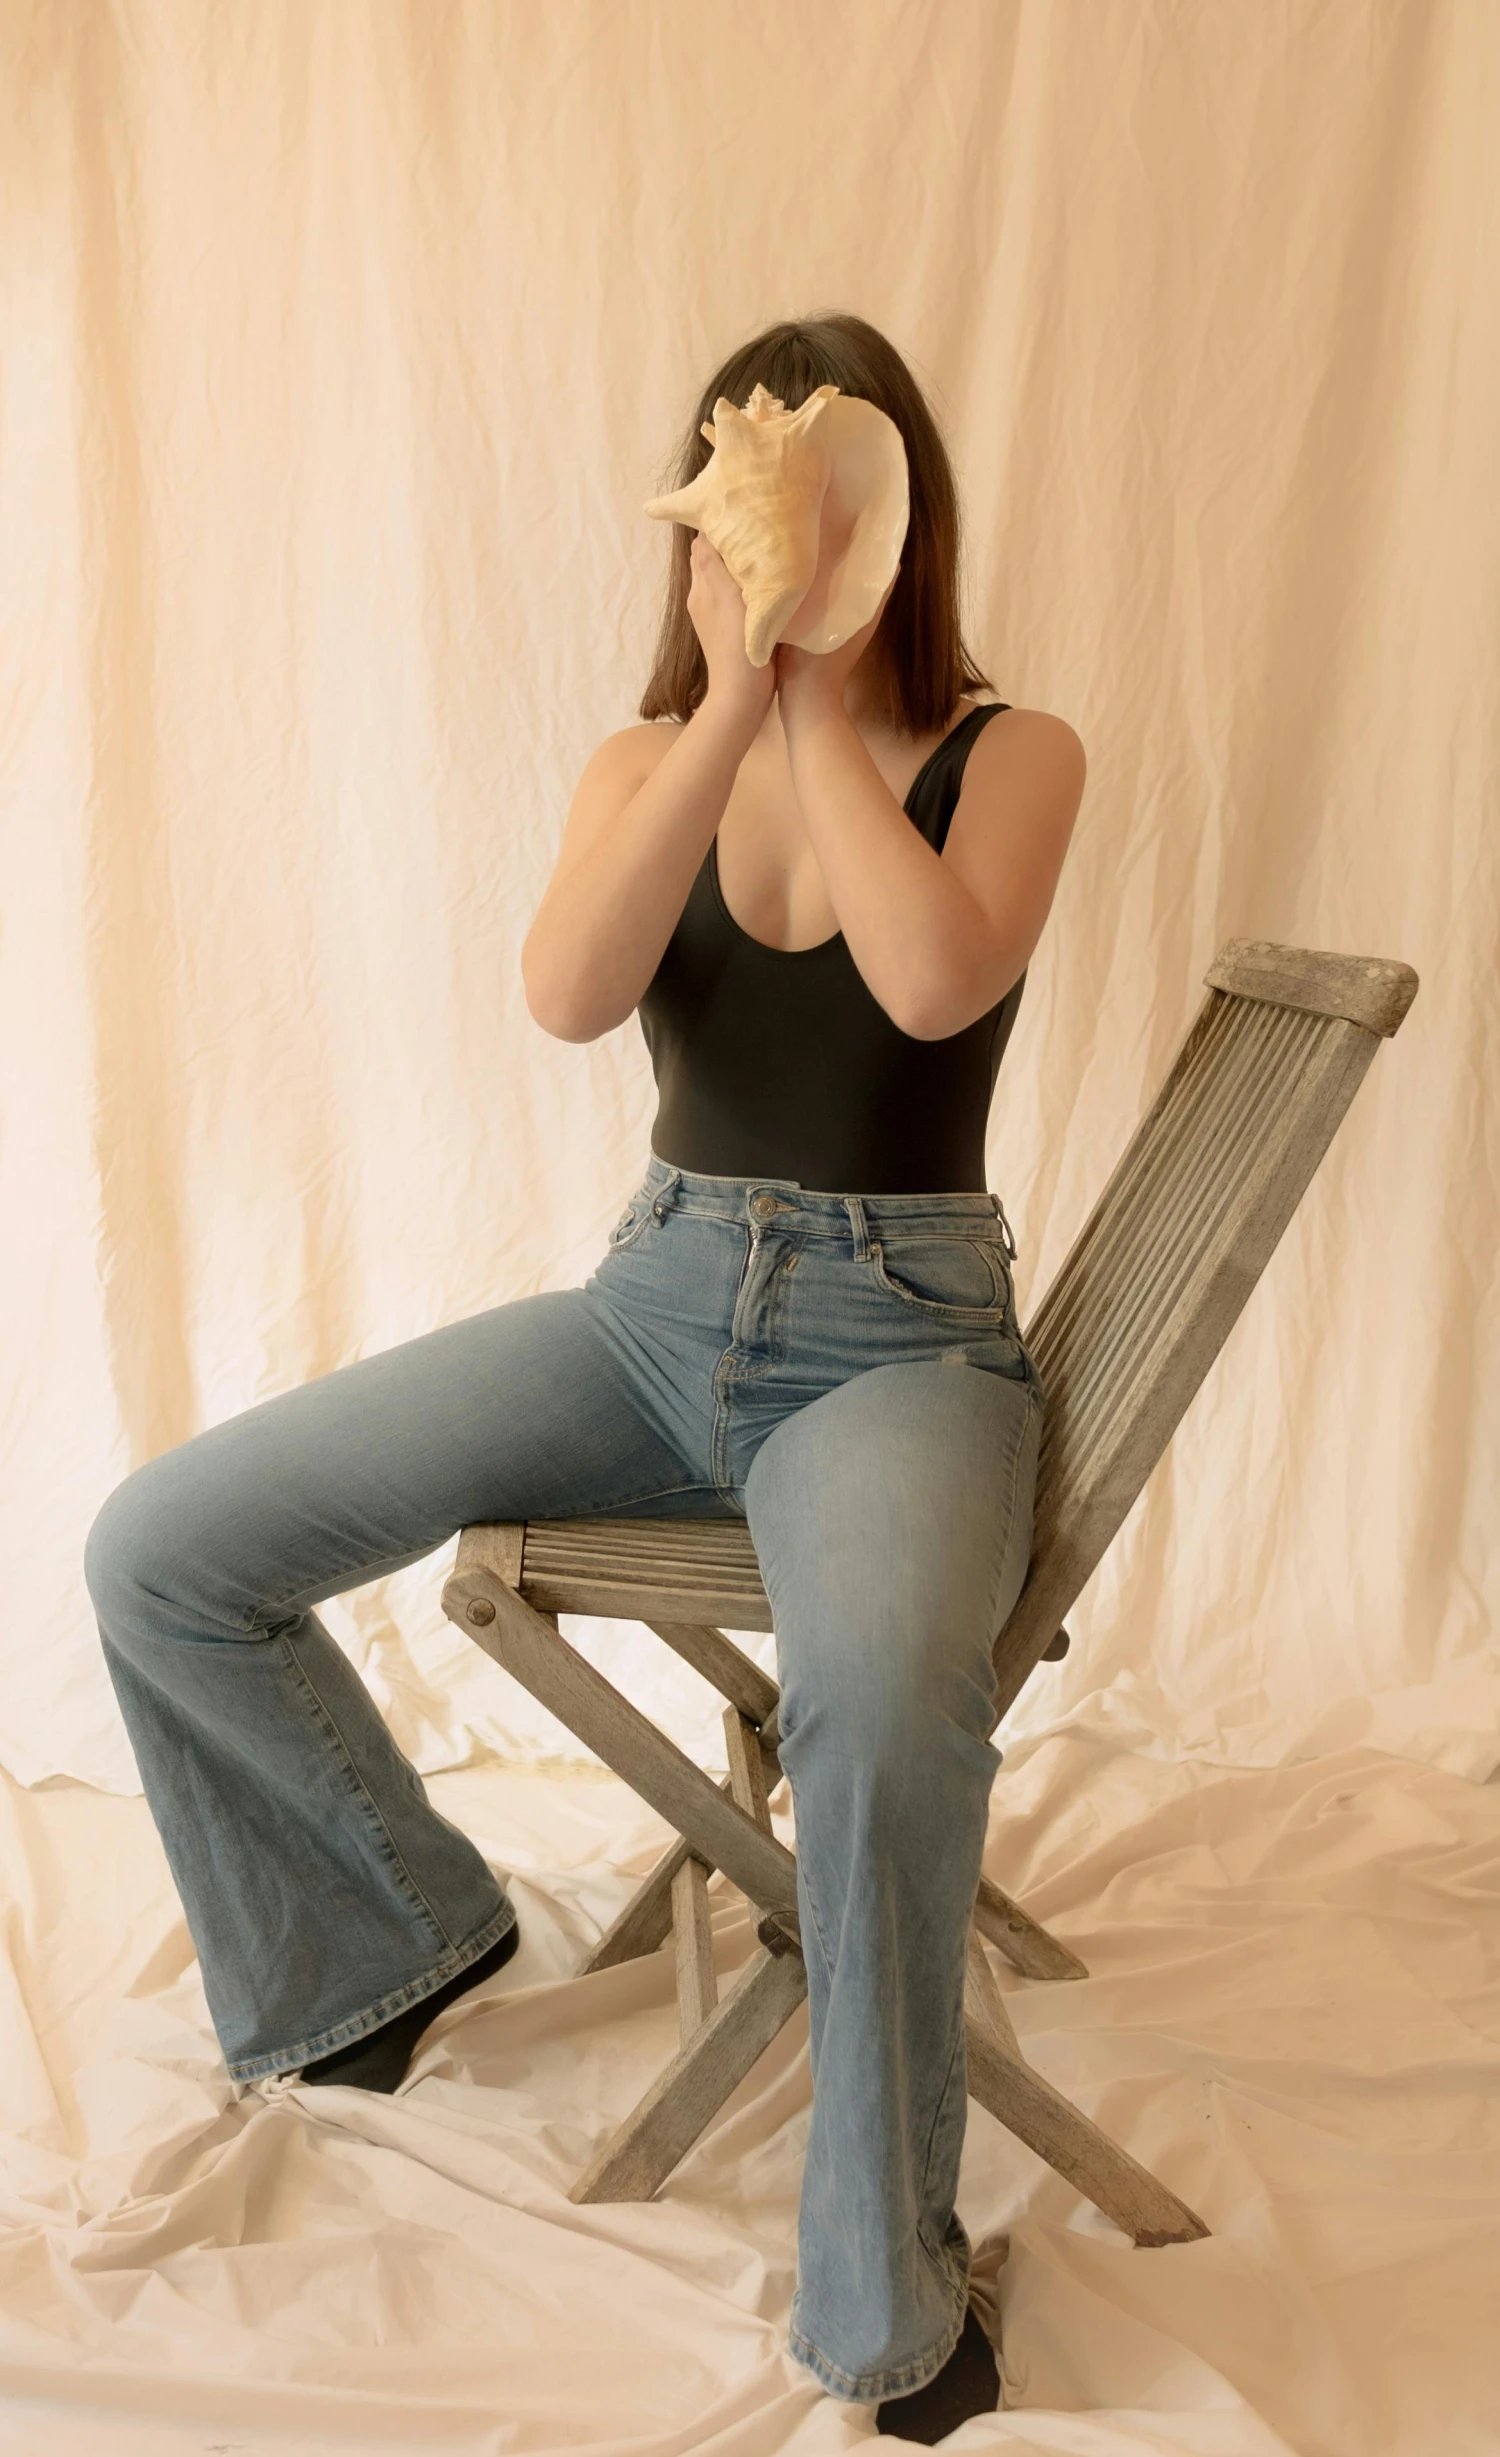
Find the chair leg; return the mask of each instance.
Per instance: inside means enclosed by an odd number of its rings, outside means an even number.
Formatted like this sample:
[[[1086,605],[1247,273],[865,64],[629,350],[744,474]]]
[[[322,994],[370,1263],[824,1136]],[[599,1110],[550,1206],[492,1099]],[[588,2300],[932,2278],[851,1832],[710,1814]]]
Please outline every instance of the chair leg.
[[[477,1566],[455,1571],[443,1588],[443,1611],[618,1773],[688,1841],[697,1856],[726,1875],[793,1938],[797,1935],[796,1870],[791,1854],[559,1636],[556,1617],[540,1614],[499,1577]]]
[[[679,1830],[689,1855],[723,1872],[770,1917],[760,1923],[765,1945],[571,2191],[575,2201],[650,2197],[683,2156],[805,1995],[806,1975],[798,1945],[795,1861],[754,1813],[730,1796],[737,1774],[748,1799],[762,1763],[756,1727],[731,1707],[725,1717],[746,1728],[731,1740],[730,1791],[716,1784],[559,1637],[555,1616],[541,1615],[494,1573],[477,1566],[454,1573],[442,1592],[445,1612]],[[999,2043],[993,2028],[969,2016],[967,2024],[970,2093],[1141,2245],[1190,2240],[1209,2232],[1197,2215]],[[1077,1976],[1083,1967],[1000,1892],[985,1909],[1002,1924],[1001,1951],[1053,1949],[1049,1976]]]
[[[1141,2246],[1156,2246],[1206,2237],[1210,2230],[1197,2214],[1026,2064],[1011,2056],[998,2037],[970,2015],[966,2022],[967,2079],[970,2094]]]
[[[716,2003],[717,1987],[713,1962],[711,1917],[707,1893],[708,1871],[700,1860],[690,1855],[678,1871],[672,1886],[672,1916],[676,1955],[676,1974],[681,2045],[686,2046],[711,2016]]]
[[[659,1949],[672,1927],[671,1891],[674,1879],[692,1847],[680,1836],[659,1858],[580,1967],[580,1975],[608,1968]],[[761,1747],[764,1789],[774,1788],[781,1772],[774,1748],[767,1750],[762,1727],[757,1732]],[[733,1792],[727,1779],[719,1788]]]
[[[719,2006],[714,2009],[712,1962],[707,1960],[707,2002],[700,2012],[702,1983],[691,1967],[708,1956],[706,1873],[701,1862],[689,1857],[672,1882],[672,1918],[676,1938],[681,2046],[675,2058],[570,2190],[574,2202],[649,2198],[666,2179],[806,1995],[806,1972],[800,1953],[772,1922],[761,1924],[767,1942]],[[767,1835],[771,1828],[759,1727],[731,1704],[723,1710],[731,1793],[740,1808]],[[688,1921],[703,1923],[690,1938]]]
[[[568,2193],[574,2203],[649,2199],[676,2167],[806,1994],[806,1974],[800,1951],[790,1948],[758,1952],[692,2039],[685,2044]]]
[[[1019,2046],[1004,1997],[986,1959],[977,1921],[969,1943],[965,1983],[967,2076],[970,2095],[1058,2171],[1141,2247],[1206,2237],[1210,2230],[1194,2212],[1030,2068]]]
[[[1036,1980],[1057,1981],[1088,1976],[1087,1966],[988,1878],[981,1874],[975,1907],[975,1923],[1020,1974]]]

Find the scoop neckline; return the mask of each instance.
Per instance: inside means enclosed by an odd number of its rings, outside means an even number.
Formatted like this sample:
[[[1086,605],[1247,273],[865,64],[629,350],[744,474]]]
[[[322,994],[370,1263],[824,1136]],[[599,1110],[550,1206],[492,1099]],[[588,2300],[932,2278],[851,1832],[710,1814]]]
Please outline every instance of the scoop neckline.
[[[794,961],[825,954],[829,949],[844,943],[845,934],[841,928],[829,937],[800,949],[781,948],[760,940],[743,929],[729,910],[718,877],[717,829],[709,847],[708,861],[711,887],[719,912],[736,936],[763,955],[782,960]],[[970,721],[982,711],[1006,707],[1006,703],[982,702],[969,710],[941,739],[913,777],[902,803],[903,811],[910,817],[912,799],[931,766]]]

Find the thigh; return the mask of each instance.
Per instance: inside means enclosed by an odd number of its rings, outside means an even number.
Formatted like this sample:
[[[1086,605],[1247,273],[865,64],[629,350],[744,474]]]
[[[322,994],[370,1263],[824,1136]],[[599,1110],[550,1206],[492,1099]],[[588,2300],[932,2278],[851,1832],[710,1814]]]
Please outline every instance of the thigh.
[[[746,1514],[773,1610],[788,1732],[811,1701],[837,1693],[849,1715],[851,1736],[865,1719],[888,1730],[905,1713],[938,1703],[971,1730],[993,1729],[993,1644],[1015,1604],[1029,1564],[1042,1408],[1030,1384],[958,1362],[923,1360],[871,1367],[785,1419],[761,1444],[746,1479]]]
[[[115,1489],[89,1538],[97,1564],[127,1549],[135,1576],[184,1601],[195,1598],[249,1630],[425,1556],[467,1523],[638,1510],[658,1501],[665,1515],[701,1508],[705,1492],[598,1307],[581,1288],[524,1297],[388,1349],[272,1398],[160,1455]]]

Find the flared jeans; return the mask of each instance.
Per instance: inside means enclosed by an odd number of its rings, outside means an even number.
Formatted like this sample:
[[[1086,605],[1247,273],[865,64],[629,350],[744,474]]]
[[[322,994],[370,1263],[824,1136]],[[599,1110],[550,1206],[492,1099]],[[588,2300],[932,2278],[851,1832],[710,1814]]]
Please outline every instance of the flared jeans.
[[[516,1910],[474,1842],[437,1810],[314,1605],[432,1553],[466,1523],[578,1516],[735,1516],[748,1521],[774,1618],[808,1995],[813,2104],[802,2188],[789,2349],[833,2396],[874,2401],[922,2387],[952,2351],[964,2319],[971,2245],[954,2207],[967,2107],[963,2016],[965,1956],[997,1755],[992,1647],[1027,1573],[1044,1390],[1016,1322],[1010,1227],[995,1195],[818,1193],[787,1179],[696,1175],[654,1156],[584,1285],[513,1300],[312,1380],[162,1453],[116,1486],[90,1529],[84,1563],[109,1671],[191,1933],[227,2071],[241,2085],[296,2071],[428,1996],[507,1934]]]

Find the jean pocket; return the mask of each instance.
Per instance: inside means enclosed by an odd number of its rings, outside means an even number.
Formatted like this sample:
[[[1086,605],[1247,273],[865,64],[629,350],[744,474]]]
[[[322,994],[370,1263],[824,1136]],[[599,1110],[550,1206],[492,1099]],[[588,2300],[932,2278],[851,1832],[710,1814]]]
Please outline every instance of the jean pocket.
[[[874,1276],[881,1287],[910,1306],[935,1314],[1003,1326],[1012,1315],[1013,1284],[1004,1243],[998,1237],[904,1230],[871,1239],[870,1256]]]
[[[634,1245],[654,1219],[653,1198],[649,1191],[639,1190],[632,1197],[608,1235],[608,1252],[615,1253]]]

